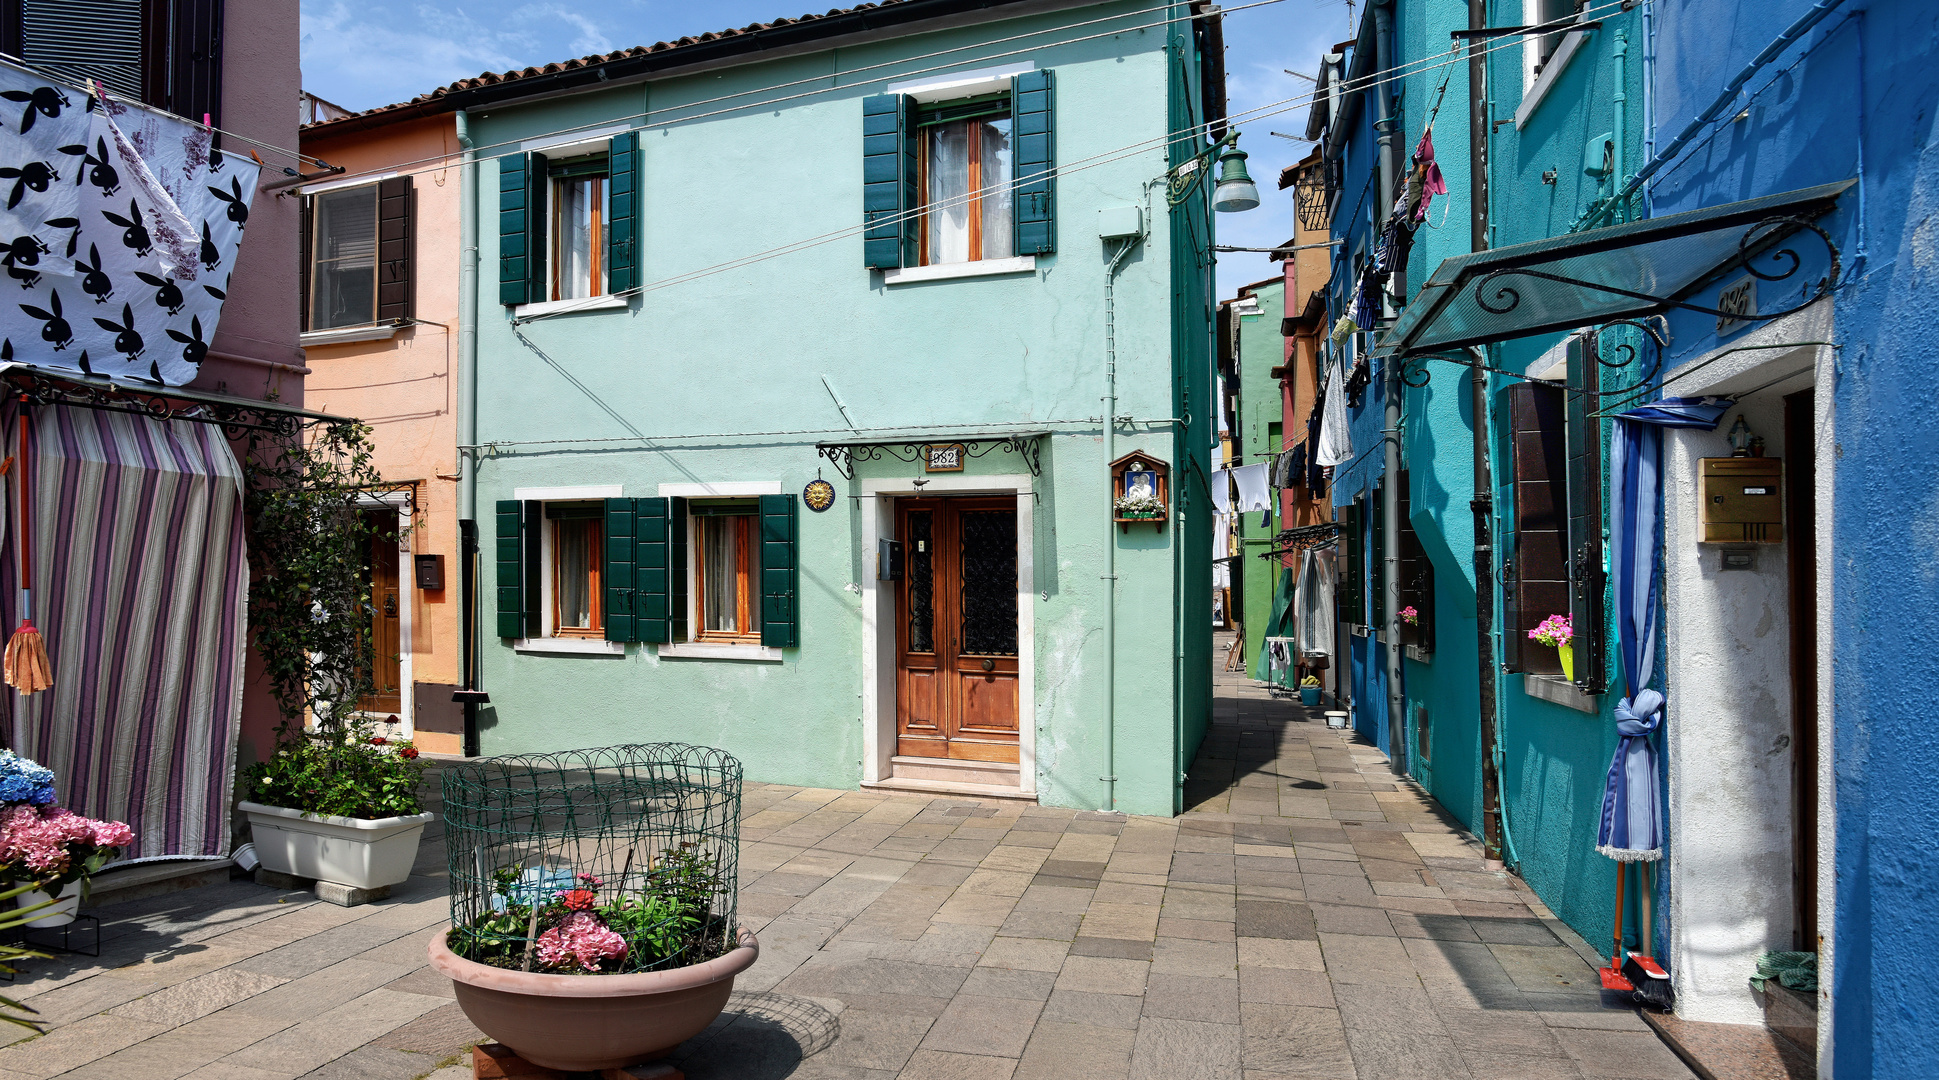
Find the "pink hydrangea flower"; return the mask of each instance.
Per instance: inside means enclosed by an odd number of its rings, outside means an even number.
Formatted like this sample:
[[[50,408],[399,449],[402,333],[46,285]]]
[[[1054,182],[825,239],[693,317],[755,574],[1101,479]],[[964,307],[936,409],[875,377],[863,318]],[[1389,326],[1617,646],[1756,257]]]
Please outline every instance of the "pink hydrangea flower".
[[[77,859],[84,859],[99,849],[127,847],[135,839],[132,831],[125,823],[90,819],[59,807],[39,808],[22,805],[9,808],[0,817],[0,867],[9,866],[24,870],[35,876],[68,874]]]
[[[575,965],[587,972],[598,971],[602,961],[623,959],[628,950],[625,941],[594,915],[583,911],[570,916],[558,926],[548,930],[539,937],[536,946],[539,962],[548,967],[566,967]]]

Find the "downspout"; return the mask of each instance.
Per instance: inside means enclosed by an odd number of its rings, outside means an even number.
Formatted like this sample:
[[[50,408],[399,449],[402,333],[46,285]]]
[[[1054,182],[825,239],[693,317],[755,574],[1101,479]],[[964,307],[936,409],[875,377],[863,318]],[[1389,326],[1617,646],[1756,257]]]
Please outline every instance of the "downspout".
[[[1387,707],[1391,762],[1403,773],[1410,769],[1405,734],[1399,607],[1400,543],[1399,484],[1400,470],[1400,418],[1403,388],[1400,372],[1402,363],[1391,356],[1383,364],[1386,389],[1384,439],[1384,478],[1381,510],[1384,530],[1383,554],[1387,596],[1378,599],[1386,611],[1382,634],[1385,640]],[[1383,230],[1391,215],[1398,168],[1391,91],[1384,84],[1371,90],[1377,111],[1379,202]],[[1392,69],[1392,0],[1383,0],[1374,7],[1376,70],[1383,72]],[[1394,314],[1391,294],[1382,297],[1386,315]]]
[[[478,184],[476,151],[469,132],[468,113],[462,109],[455,111],[456,136],[461,149],[460,192],[459,378],[457,394],[459,499],[461,599],[464,753],[468,756],[479,755],[477,708],[479,703],[481,646],[479,588],[480,548],[476,515],[476,451],[464,448],[477,446],[477,293],[478,251],[477,228]]]
[[[1494,602],[1495,562],[1492,542],[1493,482],[1489,456],[1491,429],[1488,416],[1488,382],[1485,353],[1478,348],[1470,350],[1475,362],[1472,387],[1473,453],[1474,575],[1476,594],[1479,723],[1481,746],[1483,842],[1488,858],[1502,859],[1500,776],[1496,761],[1498,739],[1494,642]],[[1470,46],[1468,54],[1471,215],[1471,252],[1488,249],[1488,150],[1487,67],[1483,50]],[[1486,27],[1488,0],[1468,0],[1469,28],[1477,31]]]
[[[1619,28],[1614,31],[1611,56],[1614,82],[1612,99],[1614,123],[1613,130],[1613,155],[1609,180],[1612,187],[1618,187],[1623,181],[1626,157],[1627,87],[1627,35],[1625,29]],[[1628,219],[1624,204],[1619,202],[1611,207],[1613,223],[1620,223]]]
[[[1115,515],[1104,516],[1105,548],[1105,565],[1102,579],[1105,583],[1104,624],[1103,628],[1105,657],[1103,702],[1106,775],[1100,778],[1106,783],[1105,811],[1116,810],[1115,701],[1115,617],[1117,586],[1115,563],[1117,544]],[[1108,475],[1110,462],[1115,460],[1115,427],[1117,420],[1114,284],[1115,275],[1123,260],[1143,238],[1137,235],[1123,241],[1108,265],[1104,289],[1106,328],[1106,354],[1103,437],[1104,459]]]
[[[1653,159],[1655,152],[1654,86],[1656,54],[1654,0],[1645,0],[1641,14],[1643,60],[1642,103],[1643,153],[1645,160]],[[1653,188],[1644,192],[1644,219],[1653,217]]]

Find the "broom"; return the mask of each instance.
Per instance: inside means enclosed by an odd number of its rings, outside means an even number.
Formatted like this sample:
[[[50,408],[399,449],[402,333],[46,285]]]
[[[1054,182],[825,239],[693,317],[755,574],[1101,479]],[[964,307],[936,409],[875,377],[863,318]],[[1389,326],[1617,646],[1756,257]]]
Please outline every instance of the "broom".
[[[49,661],[43,636],[31,621],[30,535],[28,475],[28,413],[24,404],[19,413],[19,452],[17,456],[20,472],[16,485],[19,490],[19,523],[17,545],[19,550],[21,623],[8,642],[4,656],[4,682],[26,695],[48,689],[52,683]]]

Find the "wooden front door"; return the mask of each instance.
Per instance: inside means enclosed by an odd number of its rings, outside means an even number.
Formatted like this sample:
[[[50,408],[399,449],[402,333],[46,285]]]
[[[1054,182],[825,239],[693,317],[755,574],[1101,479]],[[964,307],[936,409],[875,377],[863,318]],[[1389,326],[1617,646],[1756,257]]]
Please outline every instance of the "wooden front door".
[[[399,587],[399,542],[395,526],[396,512],[386,509],[365,512],[374,529],[367,558],[372,609],[371,633],[374,647],[373,694],[360,699],[359,706],[364,712],[388,716],[401,711],[401,604],[407,601]]]
[[[1019,762],[1017,518],[1014,498],[945,497],[898,500],[896,536],[904,548],[904,573],[897,592],[897,755],[1013,763]]]

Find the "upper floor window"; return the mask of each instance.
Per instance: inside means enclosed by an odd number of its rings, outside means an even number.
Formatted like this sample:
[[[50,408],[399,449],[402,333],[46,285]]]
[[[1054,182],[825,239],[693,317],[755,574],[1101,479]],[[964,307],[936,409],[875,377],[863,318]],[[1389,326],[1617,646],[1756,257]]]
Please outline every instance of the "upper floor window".
[[[312,333],[398,322],[413,315],[413,191],[410,177],[395,177],[377,182],[324,190],[303,196],[301,251],[304,331]]]
[[[1006,92],[922,108],[919,119],[921,135],[920,169],[924,211],[921,232],[921,265],[957,263],[1011,257],[1014,253],[1014,202],[1011,185],[1014,178],[1010,93]]]
[[[0,51],[80,86],[94,78],[115,95],[141,101],[199,123],[206,114],[215,126],[221,127],[223,0],[0,0]]]
[[[548,266],[549,300],[571,300],[605,295],[608,291],[606,237],[609,155],[602,153],[547,163],[551,241]]]

